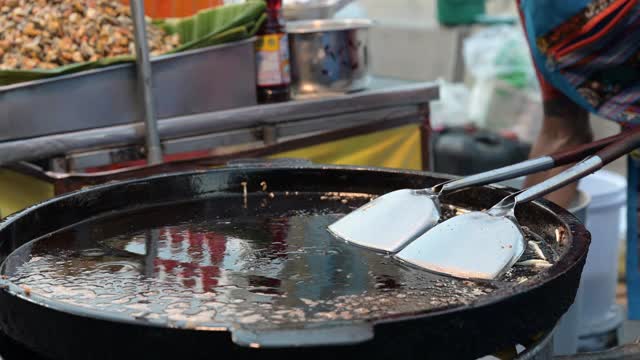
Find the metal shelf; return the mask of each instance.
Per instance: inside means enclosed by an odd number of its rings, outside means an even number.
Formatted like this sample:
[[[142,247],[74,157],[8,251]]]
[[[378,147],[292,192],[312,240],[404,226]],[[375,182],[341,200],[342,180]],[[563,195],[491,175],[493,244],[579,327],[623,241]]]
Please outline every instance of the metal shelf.
[[[330,98],[257,106],[165,119],[157,123],[164,150],[167,154],[210,149],[220,146],[244,144],[253,142],[276,143],[287,139],[341,129],[388,122],[396,124],[421,123],[428,114],[428,103],[438,98],[438,87],[432,83],[418,83],[389,87],[388,82],[380,89],[367,91]],[[0,142],[0,165],[24,161],[62,157],[68,158],[75,168],[105,165],[131,157],[135,158],[144,142],[144,123],[135,123],[87,130],[67,132],[21,140]],[[265,128],[270,135],[265,138]]]

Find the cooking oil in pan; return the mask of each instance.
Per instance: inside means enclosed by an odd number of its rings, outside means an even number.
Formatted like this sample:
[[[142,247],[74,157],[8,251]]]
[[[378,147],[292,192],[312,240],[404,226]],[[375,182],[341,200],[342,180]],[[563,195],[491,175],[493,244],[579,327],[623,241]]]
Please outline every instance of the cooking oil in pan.
[[[402,314],[412,314],[469,304],[505,285],[508,282],[480,283],[443,277],[399,264],[386,255],[364,249],[336,240],[326,230],[327,225],[367,199],[347,199],[325,196],[319,202],[317,196],[276,194],[268,196],[249,195],[248,203],[257,205],[246,207],[235,198],[220,198],[135,211],[88,220],[26,244],[9,256],[1,268],[4,275],[35,301],[72,307],[76,310],[175,326],[197,328],[238,326],[256,329],[359,320],[372,320]],[[502,280],[515,280],[524,275],[512,273]]]

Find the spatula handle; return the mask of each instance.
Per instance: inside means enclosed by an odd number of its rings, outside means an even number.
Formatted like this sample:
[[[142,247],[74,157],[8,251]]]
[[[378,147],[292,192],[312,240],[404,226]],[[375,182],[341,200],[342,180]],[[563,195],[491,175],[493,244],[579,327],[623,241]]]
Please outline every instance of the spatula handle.
[[[619,134],[596,141],[565,151],[560,152],[550,155],[540,157],[504,167],[469,176],[440,185],[442,192],[449,192],[472,186],[478,186],[490,184],[523,176],[551,169],[555,167],[575,163],[613,143],[629,136],[630,132],[624,132]],[[632,132],[640,132],[640,127]]]
[[[480,186],[498,182],[550,169],[554,167],[554,161],[552,157],[548,156],[544,156],[500,168],[465,177],[440,185],[442,193],[450,192],[473,186]],[[438,192],[438,186],[436,186],[433,192]]]
[[[537,199],[565,186],[590,174],[600,169],[605,165],[599,156],[592,156],[562,172],[559,174],[529,188],[519,193],[513,197],[514,204],[510,205],[512,206]],[[504,205],[504,201],[500,203]]]
[[[640,146],[640,128],[639,128],[631,134],[625,139],[608,146],[596,154],[602,159],[605,165],[621,157],[622,156],[631,152]]]
[[[521,203],[533,200],[548,194],[590,174],[600,169],[605,165],[634,150],[640,146],[640,133],[637,129],[627,133],[622,139],[608,146],[593,156],[581,162],[559,174],[527,189],[514,197],[515,204]]]
[[[640,126],[639,128],[629,131],[622,132],[618,134],[596,141],[573,148],[572,149],[556,153],[548,156],[553,158],[554,162],[554,166],[560,166],[575,163],[584,159],[589,155],[593,155],[598,151],[615,142],[622,140],[632,132],[636,132],[640,131]]]

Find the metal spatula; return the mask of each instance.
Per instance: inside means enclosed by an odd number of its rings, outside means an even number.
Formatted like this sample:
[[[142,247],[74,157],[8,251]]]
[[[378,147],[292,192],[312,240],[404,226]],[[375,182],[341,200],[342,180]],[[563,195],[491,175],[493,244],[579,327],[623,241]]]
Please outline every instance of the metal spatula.
[[[398,253],[395,258],[432,271],[462,278],[491,279],[498,277],[510,268],[522,256],[526,245],[524,235],[515,217],[514,210],[517,205],[539,198],[598,170],[610,162],[640,146],[640,131],[635,130],[626,134],[622,139],[598,152],[595,156],[590,157],[554,177],[523,191],[510,195],[489,210],[481,212],[472,212],[455,217],[441,223],[412,242]]]
[[[612,143],[621,139],[625,134],[620,134],[567,151],[534,159],[449,182],[437,185],[431,188],[419,190],[405,189],[392,192],[382,196],[356,210],[329,226],[329,231],[337,237],[360,246],[392,253],[396,252],[408,243],[436,225],[440,220],[441,216],[440,195],[468,187],[484,185],[515,178],[563,165],[574,163]]]

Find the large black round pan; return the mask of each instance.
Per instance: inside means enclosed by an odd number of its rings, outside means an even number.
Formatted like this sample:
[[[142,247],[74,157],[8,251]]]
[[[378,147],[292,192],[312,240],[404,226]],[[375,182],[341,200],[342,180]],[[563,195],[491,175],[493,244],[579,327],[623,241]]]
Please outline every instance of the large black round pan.
[[[23,294],[18,294],[6,288],[0,291],[0,328],[11,338],[51,358],[70,359],[179,358],[184,359],[297,358],[316,355],[338,358],[394,359],[403,358],[472,359],[530,339],[552,328],[573,301],[587,253],[590,235],[573,215],[550,203],[543,201],[524,205],[518,209],[519,221],[536,232],[553,239],[558,229],[564,229],[566,236],[560,259],[553,267],[526,282],[499,290],[471,304],[441,311],[390,315],[376,322],[292,331],[268,331],[255,335],[262,348],[251,348],[227,329],[203,331],[153,326],[134,320],[112,319],[75,312],[73,308],[42,306]],[[242,182],[256,183],[267,181],[270,191],[315,193],[319,197],[328,192],[350,192],[380,194],[399,188],[424,188],[443,181],[445,177],[427,173],[363,168],[307,166],[276,166],[268,165],[238,166],[212,171],[159,176],[140,180],[101,186],[60,197],[28,209],[10,217],[0,224],[0,261],[28,241],[91,217],[132,208],[192,199],[208,199],[214,202],[217,196],[243,196]],[[450,195],[449,201],[454,204],[478,208],[490,206],[505,196],[507,189],[483,187]]]

